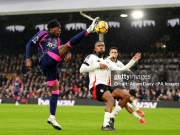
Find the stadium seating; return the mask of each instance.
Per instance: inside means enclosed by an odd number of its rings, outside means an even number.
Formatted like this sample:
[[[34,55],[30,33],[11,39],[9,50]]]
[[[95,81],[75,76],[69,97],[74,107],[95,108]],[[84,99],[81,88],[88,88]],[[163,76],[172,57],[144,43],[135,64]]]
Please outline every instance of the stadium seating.
[[[180,53],[179,48],[175,48],[175,45],[179,44],[179,37],[175,35],[180,34],[175,28],[167,27],[166,31],[152,35],[155,28],[147,28],[145,29],[135,28],[131,31],[126,32],[122,30],[124,32],[117,32],[117,29],[110,29],[105,37],[106,49],[110,48],[112,46],[118,46],[120,53],[119,59],[125,64],[129,61],[136,52],[142,52],[142,57],[140,61],[132,68],[133,72],[137,72],[139,74],[144,73],[148,74],[150,72],[153,77],[148,81],[161,82],[175,82],[179,83],[180,77],[180,71],[179,73],[180,65]],[[38,64],[38,59],[37,54],[32,56],[33,64],[34,69],[30,72],[26,69],[25,64],[25,46],[30,38],[37,30],[26,29],[22,32],[4,31],[0,33],[1,38],[0,47],[2,53],[0,55],[0,98],[4,98],[13,97],[13,91],[12,87],[13,73],[18,73],[22,80],[24,85],[23,89],[21,93],[21,98],[38,98],[40,97],[44,99],[49,98],[50,94],[50,90],[46,83],[45,77],[44,77],[39,69]],[[90,53],[92,53],[93,45],[97,38],[97,35],[88,37],[86,37],[90,40],[85,40],[77,47],[72,50],[73,57],[70,63],[60,63],[59,68],[60,88],[60,92],[59,99],[91,98],[88,88],[88,74],[80,74],[79,71],[80,66],[86,56]],[[180,86],[174,87],[169,86],[165,87],[141,87],[134,89],[128,88],[128,92],[129,90],[137,98],[142,101],[153,101],[164,100],[179,101],[180,93]],[[167,49],[152,47],[151,45],[155,44],[157,40],[167,33],[171,40],[168,41],[169,48]],[[68,41],[77,31],[67,31],[67,34],[62,35],[62,39],[63,38]],[[140,39],[132,36],[137,34],[146,35],[147,37]],[[33,49],[34,55],[37,52],[36,48]],[[120,39],[115,35],[117,34],[121,37]],[[7,42],[6,37],[10,37]],[[113,36],[110,36],[115,33],[117,33]]]

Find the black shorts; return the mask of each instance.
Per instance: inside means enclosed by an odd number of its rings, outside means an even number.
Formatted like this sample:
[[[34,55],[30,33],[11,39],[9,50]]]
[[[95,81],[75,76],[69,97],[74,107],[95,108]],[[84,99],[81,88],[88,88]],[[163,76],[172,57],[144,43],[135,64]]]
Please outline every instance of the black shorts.
[[[111,93],[116,89],[118,88],[118,90],[125,90],[127,89],[123,86],[111,86],[111,92],[110,90]],[[122,98],[117,98],[117,101],[120,101],[118,100]]]
[[[41,59],[40,64],[40,68],[45,76],[46,76],[47,80],[49,86],[53,86],[57,79],[58,81],[59,79],[59,75],[57,65],[60,61],[61,62],[62,59],[59,54],[58,47],[57,47],[53,49],[44,54],[44,55]]]
[[[90,91],[92,95],[93,98],[99,101],[104,101],[101,99],[103,94],[107,91],[111,91],[111,87],[107,85],[101,84],[99,84],[90,89]]]
[[[122,90],[123,88],[123,90],[126,89],[124,86],[111,86],[111,93],[117,88]]]

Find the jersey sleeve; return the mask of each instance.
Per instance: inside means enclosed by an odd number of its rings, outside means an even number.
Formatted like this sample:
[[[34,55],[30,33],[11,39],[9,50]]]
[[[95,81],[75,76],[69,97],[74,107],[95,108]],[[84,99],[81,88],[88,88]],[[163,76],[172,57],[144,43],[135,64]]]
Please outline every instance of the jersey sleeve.
[[[46,31],[43,31],[36,33],[27,44],[26,47],[26,59],[29,59],[31,56],[31,49],[32,45],[35,45],[39,43],[39,42],[42,38],[44,36],[49,32]]]
[[[110,66],[111,70],[127,70],[131,68],[135,63],[135,61],[133,59],[129,61],[129,63],[124,66],[120,68],[116,66],[113,64],[112,65],[112,61],[108,60],[110,61]]]
[[[120,68],[121,67],[125,66],[122,62],[118,60],[118,64]],[[133,74],[133,72],[129,69],[127,69],[128,72],[126,73]]]
[[[26,59],[30,59],[31,55],[31,49],[32,45],[38,44],[36,43],[40,40],[39,39],[38,33],[34,35],[31,39],[31,41],[30,39],[26,46]]]
[[[118,60],[117,62],[118,62],[119,67],[124,67],[125,66],[122,62]]]
[[[93,60],[97,59],[93,56],[95,55],[88,55],[85,59],[80,68],[80,73],[90,72],[98,68],[100,68],[100,63]]]

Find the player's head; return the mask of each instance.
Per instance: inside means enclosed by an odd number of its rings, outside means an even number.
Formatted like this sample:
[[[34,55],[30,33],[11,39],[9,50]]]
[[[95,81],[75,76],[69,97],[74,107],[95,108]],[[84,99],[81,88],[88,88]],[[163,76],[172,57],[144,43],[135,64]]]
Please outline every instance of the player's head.
[[[52,20],[48,23],[47,27],[51,34],[55,36],[60,36],[61,30],[61,26],[59,22],[59,21],[56,20]]]
[[[109,55],[112,56],[113,56],[113,58],[117,59],[118,55],[118,48],[116,47],[111,47],[109,50]]]
[[[105,51],[105,45],[103,41],[96,41],[94,47],[94,53],[98,55],[100,57],[102,57],[104,55]]]

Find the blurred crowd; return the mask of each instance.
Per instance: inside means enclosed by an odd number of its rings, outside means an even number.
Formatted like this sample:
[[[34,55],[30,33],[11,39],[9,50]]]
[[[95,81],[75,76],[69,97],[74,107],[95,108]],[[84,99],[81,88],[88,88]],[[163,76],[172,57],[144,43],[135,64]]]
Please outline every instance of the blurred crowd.
[[[14,89],[13,85],[13,81],[14,77],[18,75],[21,79],[23,83],[21,91],[21,97],[32,98],[40,98],[38,97],[45,99],[50,97],[50,90],[47,84],[46,79],[40,70],[38,66],[34,64],[34,68],[30,71],[27,71],[25,65],[24,61],[25,59],[25,55],[19,54],[20,55],[9,60],[9,56],[0,55],[0,58],[2,58],[2,61],[0,61],[0,98],[13,98]],[[76,55],[76,58],[72,58],[72,62],[68,63],[62,63],[59,67],[60,89],[60,93],[59,98],[62,99],[68,99],[85,98],[89,98],[88,84],[87,79],[88,78],[87,74],[80,74],[79,71],[79,67],[81,63],[82,55]],[[37,63],[39,59],[35,56],[33,56],[33,63]]]
[[[141,59],[131,70],[137,75],[151,75],[151,77],[146,79],[142,79],[134,80],[138,83],[143,82],[155,83],[159,82],[161,84],[151,86],[143,85],[145,86],[127,87],[127,89],[133,97],[138,99],[141,101],[157,101],[161,100],[180,101],[180,73],[179,71],[180,59],[176,59],[180,54],[168,53],[166,57],[160,57],[161,54],[151,54],[143,53]],[[32,98],[37,98],[48,99],[50,96],[50,90],[46,82],[46,79],[40,70],[38,66],[38,57],[34,54],[32,58],[34,67],[31,71],[27,70],[25,66],[25,54],[20,54],[16,56],[0,55],[0,98],[13,98],[13,94],[14,90],[13,84],[14,76],[20,76],[23,83],[20,94],[21,99],[27,98],[25,99]],[[77,99],[81,98],[85,99],[87,98],[91,98],[88,87],[88,74],[80,74],[79,69],[86,55],[80,54],[74,54],[72,60],[68,63],[63,62],[57,66],[59,66],[59,72],[60,92],[59,99]],[[122,62],[126,64],[134,54],[120,54],[119,58]],[[175,86],[171,85],[175,83],[177,84]],[[177,68],[172,68],[174,66]]]
[[[162,82],[162,85],[129,87],[126,87],[130,94],[141,101],[157,101],[161,100],[180,101],[180,73],[179,68],[180,70],[180,47],[178,47],[180,42],[180,26],[168,27],[161,29],[152,26],[145,28],[129,28],[125,27],[117,30],[117,28],[111,28],[105,36],[106,51],[113,46],[117,46],[120,52],[119,58],[125,65],[139,50],[142,54],[142,57],[138,63],[132,68],[133,73],[151,75],[151,79],[145,80],[134,80],[138,83],[143,81],[148,82]],[[48,99],[50,96],[50,90],[43,75],[38,66],[38,55],[32,55],[33,67],[32,71],[28,71],[25,66],[25,46],[28,40],[39,30],[27,27],[23,32],[14,31],[14,32],[1,29],[0,36],[0,47],[1,51],[0,56],[0,98],[13,98],[13,94],[14,88],[13,83],[14,77],[18,75],[21,79],[23,83],[20,94],[20,98],[39,98]],[[73,55],[71,62],[67,63],[63,62],[59,64],[60,92],[59,99],[64,99],[91,98],[88,86],[89,81],[88,74],[80,74],[79,69],[84,59],[88,54],[93,52],[93,45],[98,39],[98,33],[93,35],[90,35],[71,51]],[[63,42],[67,42],[70,38],[78,32],[78,30],[73,30],[66,32],[62,26],[62,33],[61,38]],[[36,54],[38,48],[32,48],[33,54]],[[175,83],[179,84],[178,86],[171,86],[174,84],[164,85],[167,83]]]

